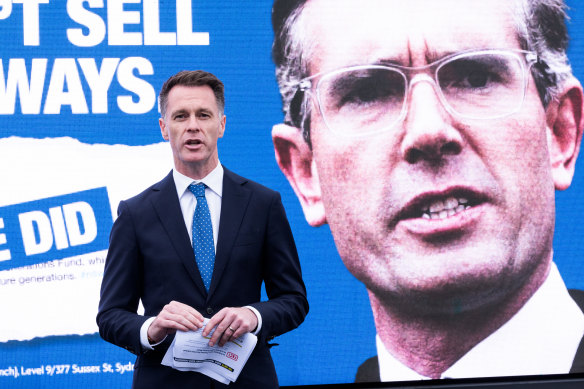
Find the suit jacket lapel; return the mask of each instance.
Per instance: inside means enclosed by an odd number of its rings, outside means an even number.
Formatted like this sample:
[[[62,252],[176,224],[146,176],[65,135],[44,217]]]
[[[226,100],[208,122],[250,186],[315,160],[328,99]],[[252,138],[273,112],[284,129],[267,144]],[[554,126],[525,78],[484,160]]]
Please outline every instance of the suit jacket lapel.
[[[197,266],[194,254],[185,225],[171,170],[171,173],[151,189],[156,192],[152,198],[152,204],[167,234],[170,241],[175,249],[177,254],[182,261],[188,273],[203,295],[207,293]]]
[[[209,292],[209,295],[213,294],[219,283],[222,274],[229,260],[233,245],[235,241],[241,225],[247,206],[251,197],[251,192],[243,186],[247,180],[239,176],[224,168],[223,187],[219,230],[216,254],[213,274]]]

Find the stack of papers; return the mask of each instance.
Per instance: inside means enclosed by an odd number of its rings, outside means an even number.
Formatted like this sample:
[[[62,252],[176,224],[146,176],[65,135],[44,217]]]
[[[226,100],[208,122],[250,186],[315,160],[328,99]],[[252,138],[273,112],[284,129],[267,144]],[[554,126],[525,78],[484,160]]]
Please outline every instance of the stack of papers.
[[[222,348],[217,345],[210,347],[208,343],[213,332],[206,337],[202,337],[202,332],[209,319],[205,319],[204,326],[199,330],[186,332],[178,331],[171,345],[167,351],[161,363],[181,371],[194,371],[208,376],[224,384],[228,384],[236,380],[248,359],[257,342],[257,338],[254,334],[248,333],[232,341],[227,342]]]

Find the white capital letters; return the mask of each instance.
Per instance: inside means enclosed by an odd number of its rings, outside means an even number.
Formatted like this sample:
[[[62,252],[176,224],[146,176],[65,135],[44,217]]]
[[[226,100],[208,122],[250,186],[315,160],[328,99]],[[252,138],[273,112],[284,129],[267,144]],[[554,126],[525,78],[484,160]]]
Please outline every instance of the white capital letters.
[[[61,207],[53,207],[49,209],[49,213],[54,237],[55,245],[57,249],[64,249],[69,247],[67,236],[67,232],[65,226],[63,215]]]
[[[88,109],[76,63],[73,58],[56,58],[53,67],[48,91],[44,109],[44,114],[59,114],[62,105],[70,105],[72,113],[77,114],[83,114],[88,113]]]
[[[159,0],[152,0],[150,1],[145,1],[143,5],[144,25],[144,45],[176,45],[176,33],[168,32],[160,32],[160,25]]]
[[[1,61],[0,64],[0,114],[13,114],[15,109],[16,90],[18,90],[20,101],[21,110],[23,114],[39,114],[40,110],[47,64],[47,59],[39,58],[32,59],[32,66],[30,82],[29,81],[24,58],[12,58],[9,62],[7,75],[5,74]]]
[[[63,212],[71,246],[75,246],[90,243],[97,237],[97,222],[91,205],[86,202],[77,202],[69,204],[63,205]],[[82,233],[80,224],[81,222],[84,230]]]
[[[128,57],[121,61],[118,67],[117,78],[120,85],[127,90],[135,93],[138,97],[138,101],[134,102],[133,96],[118,96],[117,100],[119,108],[125,113],[134,114],[140,114],[148,112],[153,108],[156,101],[156,95],[152,85],[134,75],[134,70],[137,70],[138,74],[143,75],[150,75],[154,74],[153,66],[146,58],[140,57]]]
[[[4,261],[12,259],[11,258],[11,254],[9,249],[3,249],[5,250],[0,250],[0,261]],[[0,245],[5,245],[7,242],[6,234],[1,234],[0,232]],[[4,229],[4,222],[3,218],[0,218],[0,229]]]
[[[39,4],[48,4],[50,0],[13,0],[13,3],[18,4],[23,4],[23,22],[24,44],[26,46],[37,46],[40,44],[39,21]]]
[[[49,218],[43,211],[32,211],[20,214],[19,217],[20,227],[26,256],[44,253],[50,250],[53,244],[53,237]],[[36,240],[34,225],[37,225],[39,236],[39,241]]]
[[[92,113],[108,113],[108,91],[120,59],[118,58],[104,58],[101,65],[101,67],[98,71],[95,59],[89,58],[78,59],[79,63],[86,80],[91,90],[92,98]]]
[[[12,9],[12,0],[0,0],[0,5],[1,9],[0,14],[0,19],[2,20],[7,18],[11,15]]]
[[[102,18],[98,15],[89,11],[83,7],[83,3],[87,2],[90,8],[103,8],[104,6],[103,0],[68,0],[67,5],[67,11],[70,18],[74,21],[86,27],[90,32],[84,36],[82,28],[73,28],[67,29],[67,37],[72,44],[81,47],[89,47],[96,46],[104,40],[106,33],[106,27]]]
[[[124,25],[129,24],[140,24],[140,11],[128,11],[124,10],[124,4],[129,3],[140,3],[142,0],[108,0],[107,4],[108,30],[108,41],[109,45],[142,45],[142,33],[138,32],[124,32]]]
[[[176,9],[177,31],[177,45],[209,45],[209,32],[193,32],[192,4],[192,0],[176,0]]]

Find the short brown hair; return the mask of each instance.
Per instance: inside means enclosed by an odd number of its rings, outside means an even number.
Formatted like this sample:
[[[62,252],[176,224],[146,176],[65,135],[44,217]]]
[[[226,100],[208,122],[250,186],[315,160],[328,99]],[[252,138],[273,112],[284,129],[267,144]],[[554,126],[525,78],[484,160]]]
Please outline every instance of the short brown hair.
[[[178,85],[185,86],[202,86],[206,85],[210,87],[214,93],[219,111],[222,115],[224,112],[225,103],[224,96],[224,85],[214,74],[201,70],[195,70],[193,71],[182,71],[170,77],[162,86],[159,96],[159,104],[162,117],[165,116],[168,100],[168,96],[172,88]]]

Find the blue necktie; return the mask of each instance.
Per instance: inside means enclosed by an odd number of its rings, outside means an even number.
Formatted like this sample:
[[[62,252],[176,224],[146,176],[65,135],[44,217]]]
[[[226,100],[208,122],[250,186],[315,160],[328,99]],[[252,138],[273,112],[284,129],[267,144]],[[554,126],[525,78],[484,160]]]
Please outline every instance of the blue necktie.
[[[210,285],[213,271],[215,254],[214,248],[213,233],[209,208],[205,196],[205,185],[201,183],[189,185],[189,189],[195,196],[197,201],[193,219],[192,230],[192,237],[193,245],[196,261],[206,289],[208,292]]]

